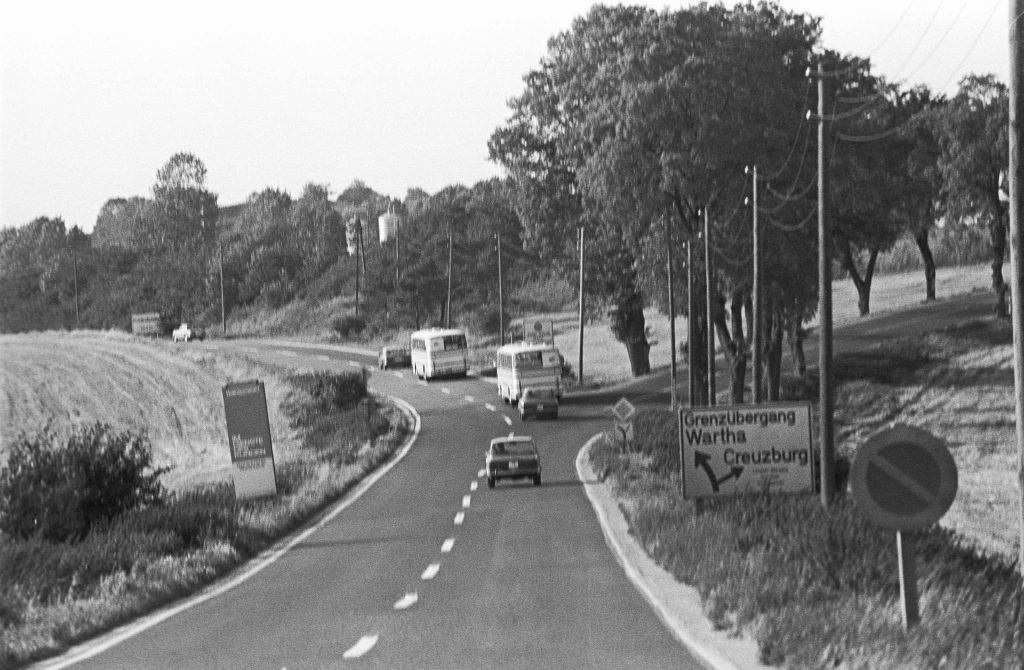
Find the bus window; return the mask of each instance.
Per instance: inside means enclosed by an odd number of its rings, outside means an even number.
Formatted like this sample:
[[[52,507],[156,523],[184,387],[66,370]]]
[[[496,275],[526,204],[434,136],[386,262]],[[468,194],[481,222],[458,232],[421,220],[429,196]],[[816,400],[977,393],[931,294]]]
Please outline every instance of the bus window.
[[[541,351],[529,351],[516,354],[515,359],[515,367],[519,369],[531,369],[543,367],[543,357]]]
[[[445,351],[467,349],[467,344],[465,335],[461,334],[454,335],[446,335],[443,339],[444,346],[443,347]]]

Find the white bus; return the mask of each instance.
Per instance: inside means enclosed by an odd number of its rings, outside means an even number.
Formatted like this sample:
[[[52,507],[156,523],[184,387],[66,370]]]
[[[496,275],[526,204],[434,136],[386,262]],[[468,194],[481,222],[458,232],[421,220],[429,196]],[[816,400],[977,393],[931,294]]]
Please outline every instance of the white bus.
[[[561,376],[562,360],[558,350],[553,344],[520,342],[503,346],[498,349],[496,364],[499,395],[508,403],[516,403],[523,389],[528,387],[552,389],[559,399],[562,395]]]
[[[465,332],[460,329],[445,329],[434,328],[415,331],[410,338],[411,362],[413,373],[424,380],[439,376],[465,376],[468,369],[468,352]]]

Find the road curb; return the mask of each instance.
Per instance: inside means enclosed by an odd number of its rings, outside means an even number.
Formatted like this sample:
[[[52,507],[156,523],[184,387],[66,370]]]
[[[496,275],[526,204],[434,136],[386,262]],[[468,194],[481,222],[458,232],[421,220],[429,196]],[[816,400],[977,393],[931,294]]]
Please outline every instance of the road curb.
[[[578,476],[600,523],[606,542],[634,586],[648,602],[671,633],[704,665],[714,670],[764,670],[769,667],[758,662],[758,646],[754,640],[732,637],[724,632],[715,630],[703,611],[699,594],[695,588],[677,581],[674,576],[657,564],[630,533],[628,523],[608,484],[599,481],[591,466],[589,455],[592,445],[604,435],[599,434],[592,437],[578,452],[575,465]]]

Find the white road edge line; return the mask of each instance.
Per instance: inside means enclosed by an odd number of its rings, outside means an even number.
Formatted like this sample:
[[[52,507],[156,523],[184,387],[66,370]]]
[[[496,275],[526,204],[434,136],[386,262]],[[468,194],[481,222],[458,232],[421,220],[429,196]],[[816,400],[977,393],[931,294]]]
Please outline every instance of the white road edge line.
[[[425,569],[421,576],[421,580],[427,581],[431,580],[436,576],[439,571],[440,567],[440,563],[432,563]]]
[[[441,550],[442,553],[450,553],[454,546],[455,540],[454,538],[447,538],[442,545]]]
[[[464,512],[459,511],[454,518],[454,525],[458,526],[461,525],[464,521],[465,516]]]
[[[97,655],[134,636],[139,634],[176,615],[223,594],[248,580],[275,562],[291,549],[331,521],[352,504],[405,457],[411,449],[421,431],[421,418],[412,405],[396,397],[388,398],[415,419],[413,429],[406,442],[393,457],[372,474],[361,482],[346,496],[317,521],[292,537],[280,541],[265,551],[247,568],[241,566],[242,572],[228,581],[211,585],[193,597],[173,606],[152,613],[112,631],[107,635],[74,647],[60,657],[52,660],[52,664],[43,663],[32,667],[61,670]]]
[[[465,508],[469,508],[471,503],[471,496],[467,494],[463,496],[462,501],[462,506],[465,510]]]
[[[512,425],[512,420],[507,416],[503,416],[503,418],[506,424],[510,426]]]
[[[354,645],[342,654],[343,659],[353,659],[361,657],[373,649],[379,638],[377,634],[365,635]]]
[[[407,593],[399,600],[394,604],[393,609],[398,610],[404,610],[409,608],[418,602],[418,595],[416,591]]]

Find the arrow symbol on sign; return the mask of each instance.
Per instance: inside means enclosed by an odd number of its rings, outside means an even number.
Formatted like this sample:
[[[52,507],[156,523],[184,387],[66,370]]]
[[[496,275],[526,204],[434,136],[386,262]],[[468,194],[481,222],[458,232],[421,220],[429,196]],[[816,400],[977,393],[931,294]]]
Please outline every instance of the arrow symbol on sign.
[[[718,493],[720,484],[731,479],[738,479],[742,473],[744,468],[741,466],[736,466],[732,467],[729,473],[718,479],[710,463],[710,455],[695,450],[694,455],[694,467],[699,467],[703,469],[711,484],[713,493]]]

